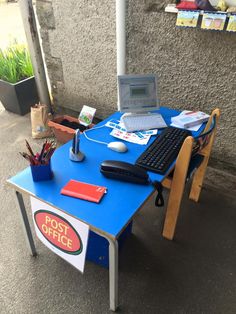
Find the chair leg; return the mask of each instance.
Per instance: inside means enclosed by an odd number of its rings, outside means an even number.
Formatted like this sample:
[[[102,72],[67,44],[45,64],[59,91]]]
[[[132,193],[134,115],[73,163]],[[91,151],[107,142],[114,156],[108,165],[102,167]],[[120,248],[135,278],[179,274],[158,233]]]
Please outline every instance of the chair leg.
[[[172,240],[174,236],[176,226],[180,208],[180,206],[184,190],[186,178],[189,162],[191,156],[193,141],[193,137],[187,137],[184,142],[180,151],[177,159],[173,177],[170,188],[170,193],[169,198],[164,225],[163,234],[162,232],[163,237],[168,238],[166,239]]]
[[[194,175],[192,183],[191,190],[189,196],[190,199],[196,202],[198,202],[200,195],[204,178],[208,163],[209,157],[205,157],[202,163]]]
[[[177,159],[176,162],[174,173],[170,189],[169,199],[166,211],[166,215],[163,232],[162,234],[165,239],[172,240],[175,233],[175,229],[179,213],[180,206],[184,190],[186,177],[188,169],[189,162],[191,155],[193,143],[193,138],[189,135],[185,140],[182,146]]]
[[[164,237],[169,240],[173,240],[173,239],[175,232],[178,217],[180,209],[180,206],[183,194],[185,183],[185,181],[181,180],[175,180],[175,183],[173,180],[171,187],[168,203],[166,211],[166,215],[164,224],[163,233],[162,232],[163,237]]]

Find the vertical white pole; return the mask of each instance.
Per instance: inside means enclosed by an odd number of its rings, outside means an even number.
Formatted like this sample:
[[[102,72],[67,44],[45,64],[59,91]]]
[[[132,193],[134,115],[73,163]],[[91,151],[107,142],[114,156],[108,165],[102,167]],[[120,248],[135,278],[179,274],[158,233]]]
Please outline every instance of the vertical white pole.
[[[116,32],[117,52],[117,75],[121,75],[125,74],[126,70],[126,21],[125,23],[126,17],[126,0],[116,0]]]
[[[124,75],[126,71],[126,0],[116,0],[116,35],[117,55],[117,75]],[[120,106],[119,101],[119,92],[118,95],[118,102],[117,106],[119,111]]]
[[[47,105],[50,111],[52,111],[50,98],[49,95],[46,76],[42,54],[40,44],[36,22],[34,11],[32,3],[32,0],[19,0],[19,5],[25,32],[29,49],[35,77],[36,84],[38,91],[40,102]]]

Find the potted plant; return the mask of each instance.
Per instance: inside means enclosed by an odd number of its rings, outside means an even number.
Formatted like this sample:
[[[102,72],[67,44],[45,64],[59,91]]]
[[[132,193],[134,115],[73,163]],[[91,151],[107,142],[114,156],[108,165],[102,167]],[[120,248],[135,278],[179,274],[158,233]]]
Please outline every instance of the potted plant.
[[[28,50],[25,45],[21,45],[17,43],[14,43],[4,50],[0,49],[0,100],[5,108],[6,110],[22,115],[26,114],[30,111],[30,107],[39,101],[38,96],[35,80],[33,72],[33,69]]]

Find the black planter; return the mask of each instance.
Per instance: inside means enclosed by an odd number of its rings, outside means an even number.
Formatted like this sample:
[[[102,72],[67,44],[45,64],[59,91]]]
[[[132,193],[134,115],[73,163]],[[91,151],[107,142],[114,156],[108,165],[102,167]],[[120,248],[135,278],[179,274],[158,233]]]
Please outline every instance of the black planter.
[[[30,111],[31,106],[32,106],[39,102],[39,99],[36,86],[35,79],[34,77],[31,77],[14,84],[10,83],[0,80],[0,100],[6,110],[17,114],[24,115]]]

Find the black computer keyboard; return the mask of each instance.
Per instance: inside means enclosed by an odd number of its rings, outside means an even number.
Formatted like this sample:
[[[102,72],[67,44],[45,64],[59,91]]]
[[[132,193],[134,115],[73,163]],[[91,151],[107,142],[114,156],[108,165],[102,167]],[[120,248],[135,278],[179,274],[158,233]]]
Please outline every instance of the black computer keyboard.
[[[165,173],[176,158],[186,137],[192,134],[190,131],[173,127],[167,127],[154,141],[140,156],[137,160],[135,164],[150,171],[152,171],[161,174]]]

